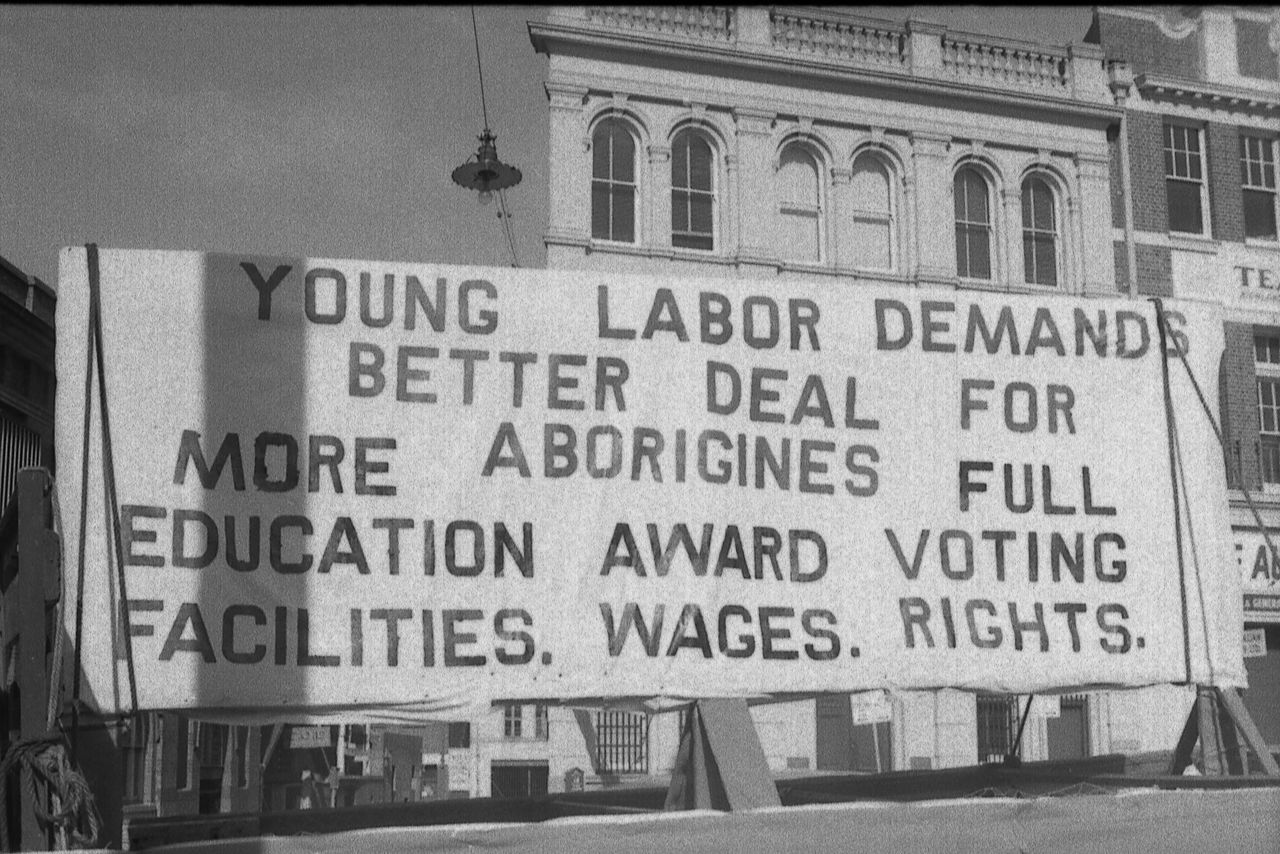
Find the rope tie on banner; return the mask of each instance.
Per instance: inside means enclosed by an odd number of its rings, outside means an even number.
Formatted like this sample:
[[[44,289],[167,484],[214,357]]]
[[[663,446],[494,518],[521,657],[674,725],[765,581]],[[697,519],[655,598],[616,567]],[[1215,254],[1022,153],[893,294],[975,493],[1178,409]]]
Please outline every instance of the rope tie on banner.
[[[78,533],[77,592],[75,623],[71,753],[72,763],[76,761],[78,748],[79,711],[81,703],[84,593],[87,561],[86,554],[90,457],[91,421],[95,367],[98,381],[98,400],[100,412],[104,491],[111,522],[110,538],[112,542],[121,606],[121,616],[132,710],[138,710],[136,675],[129,623],[128,600],[120,533],[121,529],[117,498],[105,377],[103,339],[101,317],[99,254],[97,244],[89,243],[86,248],[89,294],[89,314],[87,330],[79,528]]]
[[[1181,347],[1176,347],[1176,351],[1206,416],[1224,453],[1228,450],[1225,435],[1211,409],[1202,388],[1192,370]],[[1280,555],[1270,537],[1256,505],[1248,489],[1241,485],[1240,490],[1269,551],[1274,556]],[[1163,313],[1159,314],[1163,323],[1167,323]]]
[[[92,319],[93,305],[91,300],[90,310],[91,316],[86,328],[85,382],[84,386],[78,539],[75,618],[73,645],[72,720],[71,747],[72,762],[76,761],[78,754],[79,713],[82,675],[82,646],[84,610],[83,606],[86,571],[86,552],[92,396],[92,376],[94,324]],[[92,243],[86,248],[90,255],[89,268],[91,281],[96,267],[96,247]]]
[[[59,587],[53,622],[54,630],[54,644],[48,685],[49,691],[45,727],[47,731],[52,731],[57,723],[63,692],[63,673],[65,641],[65,633],[62,629],[66,601],[64,566],[63,531],[61,521],[61,511],[56,482],[49,476],[50,492],[51,514],[58,545],[57,562]]]
[[[28,797],[42,834],[47,835],[51,829],[65,835],[70,843],[79,848],[91,848],[99,841],[101,829],[101,821],[89,786],[83,775],[70,765],[60,734],[19,740],[11,744],[0,764],[0,804],[8,804],[8,783],[11,773],[18,769],[24,770]],[[8,809],[0,809],[0,844],[6,852],[13,850],[8,823]],[[28,850],[35,850],[36,840],[23,839],[23,847]],[[43,807],[52,799],[57,806],[50,811]]]
[[[1186,571],[1183,549],[1182,516],[1179,490],[1177,457],[1175,449],[1176,439],[1176,423],[1173,409],[1167,357],[1167,323],[1162,302],[1159,298],[1152,298],[1156,311],[1160,348],[1160,361],[1162,373],[1163,397],[1165,407],[1170,473],[1174,511],[1175,535],[1179,576],[1179,587],[1183,633],[1184,660],[1187,684],[1192,683],[1192,671],[1189,629],[1189,614],[1186,587]]]
[[[113,548],[121,607],[120,611],[130,693],[131,709],[135,714],[138,710],[137,683],[129,620],[128,599],[121,532],[121,525],[116,485],[105,372],[104,339],[101,322],[100,279],[98,248],[95,244],[88,244],[90,303],[90,322],[95,349],[98,383],[103,462],[104,489],[111,520],[110,538]]]

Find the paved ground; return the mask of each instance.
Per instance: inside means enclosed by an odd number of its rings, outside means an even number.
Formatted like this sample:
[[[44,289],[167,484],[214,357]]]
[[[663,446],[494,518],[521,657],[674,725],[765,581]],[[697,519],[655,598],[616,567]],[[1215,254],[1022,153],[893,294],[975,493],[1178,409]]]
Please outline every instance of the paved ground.
[[[1213,791],[1134,790],[1121,793],[1046,798],[949,800],[896,804],[848,804],[783,808],[731,814],[702,811],[616,818],[561,819],[538,824],[462,825],[402,829],[392,828],[310,836],[241,840],[170,846],[151,850],[188,854],[302,854],[306,852],[486,852],[555,852],[559,854],[597,854],[608,851],[666,854],[677,850],[772,854],[795,851],[892,852],[1005,852],[1012,854],[1076,854],[1127,852],[1222,854],[1280,852],[1280,787]]]

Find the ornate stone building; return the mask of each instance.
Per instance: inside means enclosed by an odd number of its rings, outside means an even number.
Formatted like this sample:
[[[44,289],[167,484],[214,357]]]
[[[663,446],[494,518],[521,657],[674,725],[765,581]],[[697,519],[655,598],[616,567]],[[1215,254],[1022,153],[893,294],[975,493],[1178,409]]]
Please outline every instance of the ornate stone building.
[[[550,104],[550,206],[546,240],[549,268],[673,275],[821,281],[833,287],[886,284],[1031,293],[1114,295],[1117,289],[1110,220],[1109,131],[1121,123],[1098,44],[1042,45],[953,31],[919,19],[900,24],[828,10],[754,7],[576,7],[552,9],[545,24],[530,24],[532,42],[549,60],[546,88]],[[757,729],[773,770],[928,768],[968,765],[1002,754],[1010,748],[1019,698],[938,691],[832,697],[754,707]],[[1090,711],[1102,698],[1084,694],[1034,703],[1022,748],[1024,758],[1068,757],[1109,751],[1105,720]],[[653,733],[674,731],[674,715],[653,717]],[[674,751],[652,756],[652,771],[669,771]]]

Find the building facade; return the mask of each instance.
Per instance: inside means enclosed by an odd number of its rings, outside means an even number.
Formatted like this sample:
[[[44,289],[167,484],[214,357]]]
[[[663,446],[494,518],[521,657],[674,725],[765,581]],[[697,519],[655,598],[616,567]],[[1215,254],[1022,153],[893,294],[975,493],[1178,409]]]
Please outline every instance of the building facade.
[[[1136,282],[1137,293],[1207,301],[1224,307],[1226,352],[1220,373],[1218,412],[1226,437],[1225,457],[1236,551],[1244,586],[1245,661],[1250,681],[1243,699],[1270,746],[1280,751],[1280,562],[1271,551],[1280,545],[1280,271],[1276,170],[1280,155],[1280,7],[1098,7],[1091,35],[1100,43],[1111,66],[1115,95],[1125,109],[1124,131],[1113,140],[1113,238],[1119,283]]]
[[[1269,743],[1280,750],[1280,559],[1268,546],[1280,546],[1280,253],[1276,165],[1280,152],[1280,15],[1257,7],[1100,8],[1080,43],[1054,47],[953,31],[926,21],[888,22],[836,11],[785,7],[566,7],[529,26],[533,47],[547,56],[550,141],[547,265],[551,269],[770,280],[848,287],[883,285],[1143,299],[1154,295],[1208,301],[1225,308],[1227,350],[1217,382],[1238,567],[1245,584],[1243,629],[1250,686],[1243,698]],[[527,796],[628,785],[664,785],[673,769],[684,713],[630,704],[569,706],[528,702],[502,704],[469,720],[407,727],[364,724],[255,730],[245,748],[263,761],[256,792],[264,809],[295,808],[304,796],[302,772],[327,778],[332,803]],[[752,706],[758,736],[775,775],[954,767],[999,760],[1012,749],[1027,698],[945,690],[828,695]],[[1169,751],[1177,741],[1195,692],[1189,687],[1165,686],[1132,691],[1088,691],[1032,701],[1019,753],[1026,760]],[[187,777],[171,776],[170,788],[210,805],[216,776],[226,809],[240,781],[240,737],[220,740],[198,728],[186,730]],[[193,775],[202,749],[224,762],[209,761],[202,801]],[[184,721],[164,719],[175,751]]]
[[[57,300],[54,290],[40,279],[26,274],[0,256],[0,514],[15,490],[18,470],[32,466],[53,467],[53,415],[55,382],[54,363],[54,316]]]
[[[550,103],[550,195],[547,252],[548,268],[693,276],[816,281],[836,287],[882,284],[1113,297],[1120,290],[1111,238],[1111,139],[1126,113],[1115,101],[1099,44],[1049,46],[952,31],[924,20],[895,23],[817,9],[742,7],[579,7],[554,9],[543,25],[529,25],[533,43],[549,60],[546,89]],[[754,706],[752,716],[774,773],[952,767],[1000,758],[1011,749],[1025,698],[938,691],[821,696],[815,700]],[[1102,691],[1033,702],[1020,751],[1025,759],[1068,758],[1115,750],[1109,696]],[[1140,733],[1133,748],[1143,750],[1178,735],[1180,720],[1171,733]],[[653,751],[652,771],[669,774],[675,750]],[[652,729],[673,744],[677,719],[655,717]]]

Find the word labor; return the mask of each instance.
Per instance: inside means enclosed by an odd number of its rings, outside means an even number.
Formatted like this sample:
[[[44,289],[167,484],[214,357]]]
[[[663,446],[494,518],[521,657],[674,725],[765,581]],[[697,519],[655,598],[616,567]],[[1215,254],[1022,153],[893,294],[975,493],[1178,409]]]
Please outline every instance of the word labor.
[[[742,339],[751,349],[771,349],[782,345],[785,331],[787,347],[794,351],[803,349],[803,345],[816,352],[820,350],[817,329],[820,312],[816,303],[810,299],[794,298],[786,300],[786,321],[784,325],[779,303],[768,296],[748,296],[742,300],[740,315],[735,316],[730,298],[710,290],[698,293],[697,331],[701,344],[724,345],[734,337],[736,322],[740,328]],[[654,293],[651,306],[639,338],[648,341],[663,332],[665,341],[690,342],[690,334],[674,292],[669,288],[658,288]],[[610,292],[608,286],[600,285],[597,292],[598,338],[631,341],[638,337],[635,327],[612,326],[610,314]]]
[[[179,653],[193,654],[209,665],[221,661],[231,664],[313,667],[363,666],[484,667],[492,660],[500,665],[524,665],[534,660],[533,617],[521,607],[496,610],[490,618],[479,609],[350,608],[345,615],[313,627],[311,610],[280,605],[268,609],[254,604],[226,604],[210,630],[204,613],[219,610],[207,603],[183,602],[171,609],[160,599],[129,599],[123,619],[132,639],[155,638],[157,626],[148,617],[163,616],[168,627],[155,657],[162,662],[172,661]],[[319,638],[341,643],[341,648],[315,649]],[[150,650],[153,641],[133,642],[134,649]],[[542,653],[543,663],[549,663],[549,654]]]

